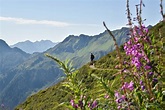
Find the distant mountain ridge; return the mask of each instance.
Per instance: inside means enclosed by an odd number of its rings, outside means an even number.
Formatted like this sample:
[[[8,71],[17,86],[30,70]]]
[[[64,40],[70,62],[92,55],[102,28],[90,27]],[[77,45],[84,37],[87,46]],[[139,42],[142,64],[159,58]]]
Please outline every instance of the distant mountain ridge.
[[[63,60],[69,59],[74,62],[73,63],[73,67],[78,68],[90,61],[90,53],[93,53],[95,56],[95,60],[96,60],[110,52],[114,50],[114,43],[111,36],[109,35],[107,31],[103,31],[105,32],[99,34],[99,35],[90,36],[81,34],[82,35],[77,36],[71,35],[55,46],[42,53],[34,54],[30,55],[30,56],[27,60],[23,62],[13,69],[5,74],[6,76],[1,79],[0,80],[1,85],[0,102],[2,101],[12,109],[18,104],[25,100],[29,95],[34,93],[35,92],[36,92],[42,88],[48,87],[60,81],[61,76],[64,76],[63,72],[59,69],[55,62],[44,56],[46,55],[43,54],[48,53],[54,55],[60,59]],[[116,30],[112,31],[112,32],[116,38],[118,44],[121,45],[125,42],[128,37],[129,29],[127,28],[123,28]],[[3,85],[3,82],[7,82],[5,83]]]
[[[0,52],[5,51],[10,49],[10,48],[6,42],[4,40],[0,39]]]
[[[16,48],[10,48],[9,46],[4,40],[0,39],[0,96],[1,94],[3,89],[6,88],[6,87],[8,84],[13,78],[16,73],[14,74],[8,74],[8,72],[15,68],[29,58],[30,54],[28,54],[20,49],[15,47]]]
[[[13,47],[17,47],[26,52],[31,54],[35,52],[43,52],[50,48],[54,47],[56,44],[59,44],[57,43],[55,43],[49,40],[44,40],[32,42],[28,40],[27,41],[21,42],[19,42],[13,45],[10,46]]]
[[[0,75],[1,73],[1,72],[5,72],[9,70],[14,67],[15,67],[27,59],[27,58],[31,55],[27,53],[16,47],[14,48],[10,48],[9,46],[4,40],[0,39]]]

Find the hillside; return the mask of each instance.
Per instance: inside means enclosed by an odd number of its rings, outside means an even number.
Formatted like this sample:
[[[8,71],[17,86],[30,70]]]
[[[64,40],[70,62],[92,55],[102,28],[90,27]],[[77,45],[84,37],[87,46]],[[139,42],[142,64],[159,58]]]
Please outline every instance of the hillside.
[[[30,54],[28,54],[18,48],[10,48],[8,44],[4,41],[0,39],[0,74],[9,70],[12,68],[16,67],[18,65],[24,61],[28,58]]]
[[[70,59],[74,62],[73,65],[76,69],[80,67],[88,62],[89,62],[90,53],[93,53],[96,57],[97,60],[101,57],[114,50],[114,44],[111,37],[109,35],[106,31],[102,33],[101,34],[92,36],[84,35],[77,36],[71,35],[67,37],[64,41],[58,44],[54,47],[48,50],[43,53],[37,53],[30,55],[29,59],[20,64],[16,67],[9,71],[5,74],[6,76],[1,79],[0,78],[0,82],[9,82],[7,83],[2,83],[3,88],[1,90],[0,98],[0,102],[4,103],[9,108],[13,109],[15,106],[23,101],[30,95],[35,93],[40,90],[55,84],[61,80],[61,76],[64,76],[63,72],[60,70],[55,62],[45,56],[44,54],[47,53],[54,55],[61,59],[61,60]],[[114,30],[113,32],[116,37],[117,41],[119,45],[123,44],[128,37],[128,28],[121,28],[123,29]],[[10,80],[7,79],[10,78]]]
[[[27,41],[21,42],[19,42],[13,45],[11,45],[12,48],[15,47],[19,48],[24,51],[31,54],[35,52],[43,52],[50,48],[51,48],[58,44],[59,43],[53,43],[52,41],[48,40],[44,40],[33,42],[32,42],[28,40]]]
[[[34,109],[41,110],[39,109],[54,110],[62,110],[66,109],[65,106],[58,106],[62,103],[65,102],[69,102],[72,96],[71,95],[71,94],[66,92],[67,88],[64,88],[62,85],[63,82],[65,82],[65,80],[55,85],[43,90],[39,91],[38,93],[31,96],[22,104],[21,104],[15,109],[18,110],[21,108],[25,110]],[[88,90],[89,89],[94,92],[99,90],[95,90],[96,79],[91,76],[91,74],[96,74],[100,76],[102,76],[107,79],[114,79],[113,75],[119,71],[117,69],[113,70],[109,68],[102,68],[100,62],[103,62],[102,64],[113,67],[114,65],[118,63],[118,61],[116,62],[116,54],[115,52],[111,52],[94,63],[97,68],[94,69],[89,66],[89,64],[87,64],[82,67],[77,71],[79,71],[75,80],[82,80],[83,82],[84,88],[85,86]],[[93,94],[95,98],[97,95],[97,94]],[[92,93],[89,93],[89,95],[92,95]],[[105,62],[103,61],[105,60],[108,62]]]
[[[81,82],[80,88],[82,88],[84,92],[80,94],[85,94],[89,97],[96,99],[102,97],[103,99],[106,94],[106,91],[102,90],[103,86],[100,86],[100,84],[98,80],[100,80],[104,82],[108,81],[110,85],[107,86],[112,90],[116,90],[119,86],[121,83],[120,74],[116,74],[120,72],[114,67],[118,64],[119,61],[116,57],[116,51],[114,51],[107,54],[107,55],[96,61],[95,62],[95,67],[92,67],[87,64],[82,67],[74,73],[73,81],[77,82]],[[27,110],[31,109],[38,110],[44,109],[49,110],[58,110],[71,109],[70,102],[71,99],[75,98],[72,92],[68,92],[68,87],[62,85],[66,84],[66,86],[69,79],[66,79],[61,82],[60,82],[56,85],[50,87],[46,89],[40,91],[36,94],[32,95],[23,103],[16,107],[16,110],[23,109],[23,110]],[[164,43],[165,30],[165,22],[162,22],[150,29],[150,35],[155,34],[155,40],[154,42],[156,47],[158,48],[162,45],[160,41],[162,38]],[[155,54],[159,54],[158,53],[154,53],[154,60],[160,64],[161,66],[161,71],[165,71],[165,48],[161,53],[161,58],[160,56],[158,60]],[[163,72],[161,73],[160,73],[162,77],[159,79],[163,81],[163,84],[165,84],[165,73]],[[123,52],[123,50],[121,46],[120,48],[122,56],[123,59],[127,59],[127,57]],[[161,38],[159,35],[158,30],[161,30]],[[128,81],[131,76],[127,76],[126,78]],[[107,105],[99,105],[105,107],[109,104],[108,103],[107,101]],[[96,76],[102,77],[100,78],[102,79],[97,78]],[[165,89],[164,87],[163,85],[163,89]],[[71,87],[74,88],[74,87],[75,86]]]
[[[110,52],[114,50],[114,43],[112,39],[106,31],[103,31],[105,32],[98,34],[100,35],[90,36],[81,34],[80,36],[76,36],[72,35],[68,36],[63,42],[59,43],[60,44],[51,49],[46,52],[47,53],[57,56],[58,58],[62,60],[65,59],[69,59],[73,61],[74,63],[74,65],[73,66],[77,68],[78,67],[80,67],[88,62],[89,60],[90,53],[92,53],[96,56],[96,60]],[[123,28],[116,30],[115,30],[111,32],[115,35],[118,45],[122,45],[128,38],[128,35],[129,29],[124,27]]]
[[[15,74],[11,74],[9,75],[11,76],[7,77],[7,73],[11,70],[16,67],[20,64],[22,63],[29,58],[30,54],[28,54],[24,52],[18,48],[10,48],[7,43],[3,40],[0,39],[0,84],[1,82],[0,87],[0,96],[2,92],[2,91],[5,86],[6,85],[7,85]]]

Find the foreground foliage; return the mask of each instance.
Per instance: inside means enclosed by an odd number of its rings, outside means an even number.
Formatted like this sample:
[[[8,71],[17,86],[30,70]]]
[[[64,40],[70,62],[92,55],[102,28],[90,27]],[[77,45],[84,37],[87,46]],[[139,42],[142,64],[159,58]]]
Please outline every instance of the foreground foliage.
[[[116,102],[110,96],[104,88],[101,82],[102,81],[103,81],[108,84],[107,85],[111,91],[113,91],[117,90],[122,83],[121,82],[121,78],[120,80],[121,75],[116,73],[119,73],[119,70],[114,67],[119,63],[118,59],[116,59],[116,52],[114,51],[101,58],[101,59],[95,62],[95,65],[96,69],[91,68],[90,69],[89,64],[85,65],[81,68],[75,72],[72,73],[75,82],[79,82],[84,96],[88,97],[88,100],[85,101],[90,101],[90,99],[97,100],[98,103],[100,107],[105,107],[105,109],[109,107],[113,107],[112,105],[108,105],[111,101]],[[40,92],[29,97],[23,104],[19,105],[16,109],[22,108],[24,110],[34,109],[37,110],[44,109],[65,110],[66,108],[71,109],[73,109],[70,103],[70,101],[74,99],[75,104],[77,104],[79,99],[81,99],[82,94],[75,97],[75,93],[69,89],[70,88],[64,86],[70,79],[67,78],[61,82],[56,85],[41,91]],[[158,60],[158,55],[155,55],[156,53],[153,55],[155,60],[160,62],[159,63],[161,64],[160,69],[162,71],[161,75],[158,79],[160,83],[156,84],[162,84],[162,91],[164,91],[165,89],[165,59],[165,50],[162,50],[158,52],[161,56]],[[155,46],[157,47],[161,47],[161,43],[159,39],[158,32],[158,30],[165,30],[165,22],[160,22],[162,23],[159,23],[150,30],[150,32],[154,37],[155,35]],[[130,78],[132,78],[132,77],[126,74],[125,75],[126,82],[130,82]],[[121,51],[124,51],[120,47],[122,56],[126,55]],[[161,31],[163,37],[165,35],[164,31]],[[139,95],[140,98],[140,93],[137,92],[137,96]],[[125,60],[129,58],[125,57]],[[163,100],[162,102],[162,108],[163,106]],[[116,106],[116,103],[114,103],[114,106]],[[87,88],[85,89],[83,91],[83,88]]]
[[[88,66],[89,64],[84,66],[78,70],[73,70],[72,66],[70,61],[63,62],[52,56],[47,54],[46,56],[52,59],[58,63],[60,68],[65,72],[67,78],[55,86],[51,87],[46,90],[41,91],[37,94],[32,96],[23,104],[17,107],[24,109],[55,109],[62,110],[64,109],[75,110],[79,109],[84,110],[111,110],[115,109],[132,110],[163,110],[165,107],[165,42],[165,23],[163,20],[155,26],[149,31],[144,25],[141,16],[142,7],[143,3],[141,0],[140,5],[136,6],[137,12],[137,16],[136,20],[139,25],[133,25],[129,8],[129,1],[127,1],[127,9],[128,21],[130,28],[130,38],[124,45],[119,48],[117,46],[117,51],[115,51],[102,58],[98,61],[94,63],[95,67]]]

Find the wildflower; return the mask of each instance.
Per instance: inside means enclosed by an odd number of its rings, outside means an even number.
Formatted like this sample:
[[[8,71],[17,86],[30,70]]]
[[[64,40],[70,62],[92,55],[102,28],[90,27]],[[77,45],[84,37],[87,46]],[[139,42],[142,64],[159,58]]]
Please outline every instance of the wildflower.
[[[125,101],[126,97],[125,96],[120,94],[117,92],[115,92],[116,102],[117,103],[123,103],[121,102]]]
[[[97,101],[95,99],[92,103],[92,101],[88,102],[88,108],[90,108],[90,110],[95,109],[98,105]]]
[[[96,108],[97,106],[98,105],[96,100],[94,100],[92,104],[92,109]]]
[[[73,107],[74,104],[74,100],[71,100],[70,102]]]
[[[117,104],[118,103],[121,103],[125,101],[125,99],[126,99],[124,95],[120,96],[122,97],[116,99]]]
[[[103,97],[107,99],[109,98],[109,95],[107,94]]]
[[[158,82],[158,79],[157,78],[153,78],[153,82],[156,83]]]
[[[147,74],[149,78],[153,76],[154,73],[152,72],[150,72]]]
[[[140,81],[140,85],[143,85],[143,81],[141,79]]]
[[[146,70],[150,70],[151,68],[151,66],[147,65],[144,67]]]
[[[88,106],[90,109],[91,104],[92,103],[88,102]]]
[[[123,64],[127,64],[127,61],[124,61]]]
[[[74,100],[72,99],[70,102],[73,107],[74,108],[78,108],[78,104],[75,104]]]
[[[146,89],[145,88],[145,87],[142,80],[140,80],[140,85],[142,90]]]
[[[81,109],[83,106],[83,101],[81,100],[78,101],[78,105]]]
[[[117,108],[120,110],[122,108],[120,104]]]
[[[123,86],[122,85],[122,89],[129,89],[131,92],[134,88],[134,84],[132,80],[130,83],[125,82]]]
[[[126,81],[122,87],[122,89],[127,89],[128,85],[128,83]]]
[[[149,72],[149,75],[153,76],[151,75],[155,74],[153,72]]]
[[[115,92],[115,97],[118,98],[119,98],[119,93],[117,92]]]
[[[132,36],[133,38],[129,40],[129,41],[124,44],[124,49],[126,53],[126,54],[131,56],[131,63],[138,69],[140,69],[143,65],[141,61],[144,60],[148,63],[149,62],[151,61],[148,58],[144,53],[145,53],[144,50],[144,46],[140,43],[138,42],[141,41],[143,39],[145,41],[150,44],[151,44],[151,42],[148,36],[146,36],[148,33],[148,28],[147,28],[144,26],[138,27],[136,25],[133,29]]]
[[[133,81],[131,81],[128,86],[128,88],[131,92],[134,88],[134,84]]]
[[[115,69],[119,69],[119,65],[117,65],[116,64]]]
[[[144,90],[145,88],[144,84],[143,86],[142,84],[141,89]]]

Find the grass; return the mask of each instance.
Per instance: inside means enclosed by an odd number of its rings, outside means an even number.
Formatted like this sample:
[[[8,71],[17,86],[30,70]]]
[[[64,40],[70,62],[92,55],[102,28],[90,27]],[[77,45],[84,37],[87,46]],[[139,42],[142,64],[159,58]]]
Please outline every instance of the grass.
[[[118,73],[119,72],[115,67],[119,62],[117,57],[116,56],[116,51],[113,51],[100,59],[94,63],[95,65],[95,69],[91,68],[90,68],[89,64],[84,65],[84,66],[79,69],[76,77],[75,80],[81,80],[82,82],[82,86],[87,89],[88,93],[87,94],[94,99],[97,98],[102,97],[104,97],[99,95],[105,95],[107,91],[104,91],[102,86],[99,86],[97,79],[98,78],[93,77],[93,75],[99,76],[99,77],[103,78],[103,80],[109,81],[108,85],[111,89],[112,91],[117,89],[119,87],[121,80],[119,75],[114,76],[114,74]],[[39,91],[38,93],[31,96],[24,102],[16,107],[16,110],[18,110],[21,108],[24,110],[54,110],[65,110],[67,107],[62,104],[65,103],[69,105],[69,101],[73,98],[72,92],[68,92],[67,90],[68,88],[62,86],[62,83],[68,81],[67,77],[66,79],[56,85],[50,87],[44,90]],[[160,22],[162,23],[159,23],[150,30],[150,34],[155,34],[155,43],[157,47],[161,47],[162,45],[160,41],[163,40],[163,42],[165,42],[165,38],[164,40],[165,34],[165,22]],[[161,54],[161,58],[155,57],[154,56],[154,60],[160,64],[161,68],[164,73],[159,73],[162,75],[161,80],[162,80],[164,85],[165,85],[165,50],[164,50],[160,52],[162,53],[158,53],[156,54]],[[127,59],[127,56],[125,55],[121,46],[120,48],[122,56],[123,59]],[[158,30],[161,30],[162,37],[159,36]],[[126,76],[127,80],[129,80],[131,76]],[[165,90],[165,87],[163,87],[163,90]]]

